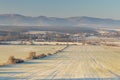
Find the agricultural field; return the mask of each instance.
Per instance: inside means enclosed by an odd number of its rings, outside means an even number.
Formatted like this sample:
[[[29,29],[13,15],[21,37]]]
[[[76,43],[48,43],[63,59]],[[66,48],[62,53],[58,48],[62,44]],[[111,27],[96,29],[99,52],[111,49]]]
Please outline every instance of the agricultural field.
[[[0,64],[5,63],[11,55],[12,56],[13,56],[17,58],[23,59],[27,58],[30,52],[36,52],[36,54],[40,54],[45,53],[43,54],[51,53],[55,53],[56,51],[61,49],[65,47],[65,45],[61,46],[63,45],[59,46],[57,46],[53,45],[55,46],[49,45],[43,45],[41,46],[37,45],[39,46],[35,45],[0,45]]]
[[[58,53],[44,58],[42,59],[33,60],[27,61],[24,63],[11,65],[0,67],[0,80],[120,80],[120,47],[101,46],[93,46],[89,45],[83,46],[71,45],[73,46],[70,46],[61,52]]]

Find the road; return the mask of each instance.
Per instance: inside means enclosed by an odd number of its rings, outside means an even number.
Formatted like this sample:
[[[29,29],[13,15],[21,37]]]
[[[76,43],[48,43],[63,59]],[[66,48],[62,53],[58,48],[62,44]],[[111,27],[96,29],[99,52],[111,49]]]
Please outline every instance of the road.
[[[108,48],[109,47],[97,46],[70,46],[63,51],[57,54],[41,59],[34,60],[28,61],[24,63],[20,64],[10,65],[2,67],[0,67],[0,80],[120,80],[120,63],[119,65],[120,59],[120,53]]]

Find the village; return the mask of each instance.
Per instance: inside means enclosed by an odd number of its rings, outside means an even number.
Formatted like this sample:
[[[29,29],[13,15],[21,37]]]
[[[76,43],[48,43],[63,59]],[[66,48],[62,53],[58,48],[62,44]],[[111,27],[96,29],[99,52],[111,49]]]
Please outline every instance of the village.
[[[0,44],[4,45],[5,44],[10,44],[25,45],[32,45],[39,44],[44,42],[62,42],[62,43],[64,42],[66,44],[71,43],[75,44],[73,43],[81,43],[85,44],[86,43],[95,45],[99,45],[111,42],[119,42],[120,40],[120,32],[118,31],[113,31],[101,30],[97,30],[97,31],[93,33],[86,32],[82,33],[84,32],[74,33],[67,33],[66,31],[66,33],[54,31],[33,31],[19,32],[15,33],[17,32],[0,32],[3,34],[0,34]],[[48,43],[43,43],[46,44]],[[58,43],[54,43],[56,44]]]

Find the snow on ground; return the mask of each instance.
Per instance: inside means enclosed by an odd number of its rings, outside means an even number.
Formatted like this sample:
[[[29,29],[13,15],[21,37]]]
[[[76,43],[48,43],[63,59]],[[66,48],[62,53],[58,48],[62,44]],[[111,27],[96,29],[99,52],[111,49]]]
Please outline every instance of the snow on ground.
[[[38,45],[57,45],[55,44],[59,45],[57,44],[61,45],[70,44],[74,44],[81,45],[81,43],[77,42],[39,42],[33,41],[33,44]],[[13,44],[14,45],[21,44],[21,41],[1,41],[0,43]],[[29,42],[25,42],[28,43],[29,45]]]
[[[0,67],[0,80],[120,80],[120,63],[119,65],[120,59],[120,51],[118,50],[119,48],[114,49],[110,47],[100,46],[69,46],[68,48],[61,52],[45,58],[41,59],[28,61],[24,63],[20,64],[10,65],[2,67]]]
[[[62,49],[66,46],[64,45],[58,45],[60,46],[54,45],[40,45],[42,46],[38,45],[0,45],[0,64],[7,62],[7,61],[10,56],[14,56],[15,58],[26,59],[28,56],[30,52],[33,52],[31,51],[38,53],[36,54],[40,54],[44,53],[45,54],[50,53],[54,53],[58,50]]]

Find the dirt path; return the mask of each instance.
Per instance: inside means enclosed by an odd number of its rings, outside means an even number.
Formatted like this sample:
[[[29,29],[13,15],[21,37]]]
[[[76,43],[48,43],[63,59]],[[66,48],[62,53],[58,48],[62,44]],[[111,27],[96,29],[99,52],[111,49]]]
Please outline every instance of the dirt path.
[[[0,80],[38,80],[76,80],[120,80],[120,64],[119,66],[120,58],[120,54],[114,52],[114,51],[112,52],[108,50],[103,47],[99,46],[70,46],[62,52],[58,54],[56,54],[52,56],[47,57],[43,59],[36,60],[32,60],[21,64],[11,65],[3,67],[0,67]],[[113,62],[112,61],[117,61],[115,63]],[[118,65],[117,63],[118,61]]]

